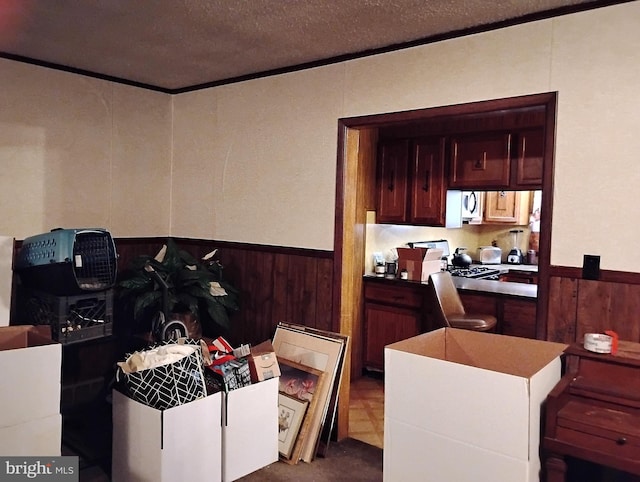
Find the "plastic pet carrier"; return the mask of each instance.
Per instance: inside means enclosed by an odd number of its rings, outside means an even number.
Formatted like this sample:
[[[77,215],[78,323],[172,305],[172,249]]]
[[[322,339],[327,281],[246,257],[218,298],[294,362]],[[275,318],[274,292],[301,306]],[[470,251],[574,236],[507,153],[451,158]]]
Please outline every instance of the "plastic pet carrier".
[[[22,298],[21,313],[30,324],[41,325],[50,325],[53,339],[63,344],[69,344],[113,335],[113,289],[101,292],[70,296],[57,296],[42,292],[31,292]]]
[[[105,290],[113,287],[116,281],[117,271],[117,257],[114,240],[106,229],[97,228],[95,229],[55,229],[50,232],[29,237],[24,240],[15,262],[15,269],[24,285],[29,288],[57,295],[71,295]]]

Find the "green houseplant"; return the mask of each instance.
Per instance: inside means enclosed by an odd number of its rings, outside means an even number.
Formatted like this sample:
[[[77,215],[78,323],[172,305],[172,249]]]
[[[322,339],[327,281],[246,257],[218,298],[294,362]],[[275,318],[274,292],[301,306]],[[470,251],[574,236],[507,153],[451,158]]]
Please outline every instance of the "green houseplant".
[[[203,334],[214,337],[228,332],[230,325],[230,313],[238,310],[238,291],[229,283],[222,279],[223,267],[215,257],[217,250],[212,251],[199,260],[188,252],[178,247],[170,237],[156,256],[142,255],[132,260],[130,268],[117,284],[118,298],[124,302],[132,314],[136,326],[139,331],[146,331],[150,329],[152,319],[157,313],[191,315],[199,325]]]

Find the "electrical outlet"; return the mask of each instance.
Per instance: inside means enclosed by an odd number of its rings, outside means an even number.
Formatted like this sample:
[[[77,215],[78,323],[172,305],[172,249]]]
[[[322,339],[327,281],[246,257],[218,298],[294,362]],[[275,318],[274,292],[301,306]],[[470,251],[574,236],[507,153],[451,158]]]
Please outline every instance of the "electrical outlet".
[[[583,279],[596,280],[600,279],[600,255],[588,255],[584,254],[583,260],[582,275]]]

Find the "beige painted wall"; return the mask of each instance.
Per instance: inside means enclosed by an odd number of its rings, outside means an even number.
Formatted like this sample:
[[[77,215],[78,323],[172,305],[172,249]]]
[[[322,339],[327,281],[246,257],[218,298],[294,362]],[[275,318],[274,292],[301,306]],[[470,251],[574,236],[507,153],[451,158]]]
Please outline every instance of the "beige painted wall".
[[[173,233],[182,236],[210,237],[215,239],[275,245],[324,249],[333,249],[333,227],[335,208],[337,125],[343,111],[344,64],[272,77],[174,96],[175,121],[174,144]],[[195,181],[198,192],[188,191]],[[198,215],[190,216],[194,207]]]
[[[197,131],[213,140],[209,154],[193,150],[183,137],[193,135],[187,126],[175,132],[175,171],[186,169],[183,163],[205,169],[208,165],[223,175],[222,190],[210,195],[216,210],[210,234],[216,238],[323,249],[333,248],[334,178],[336,134],[335,119],[559,90],[554,215],[551,264],[581,266],[583,253],[602,255],[602,268],[640,271],[640,258],[629,261],[621,256],[623,248],[633,247],[639,230],[632,224],[640,212],[633,201],[640,174],[637,162],[640,152],[640,137],[636,134],[639,123],[636,86],[640,73],[640,29],[636,28],[640,12],[639,1],[551,19],[310,70],[177,96],[175,104],[176,118],[187,118]],[[203,100],[212,110],[191,115]],[[173,207],[187,216],[188,201]],[[213,125],[204,134],[198,126],[209,123]]]
[[[0,162],[0,233],[19,238],[58,226],[105,226],[118,236],[172,235],[333,250],[337,129],[337,118],[380,113],[558,90],[559,94],[551,264],[581,266],[583,253],[602,255],[602,268],[640,271],[640,259],[623,259],[622,251],[635,248],[638,230],[633,223],[640,213],[634,200],[639,179],[640,141],[636,86],[640,73],[639,1],[604,8],[324,67],[172,96],[0,59]]]
[[[168,235],[169,230],[171,143],[171,97],[166,95],[91,78],[0,59],[0,206],[0,233],[20,239],[56,228],[106,227],[118,236]]]

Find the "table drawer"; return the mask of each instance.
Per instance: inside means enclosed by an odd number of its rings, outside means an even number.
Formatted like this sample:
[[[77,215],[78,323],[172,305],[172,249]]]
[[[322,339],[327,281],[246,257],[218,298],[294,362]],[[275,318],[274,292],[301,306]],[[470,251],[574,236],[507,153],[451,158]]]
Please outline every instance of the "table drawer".
[[[423,303],[423,296],[421,286],[411,286],[403,287],[395,285],[387,285],[375,283],[365,283],[365,288],[364,292],[366,300],[373,301],[377,303],[388,304],[413,308],[421,308]]]
[[[585,449],[603,454],[622,460],[640,460],[640,416],[633,412],[618,410],[613,406],[599,406],[572,400],[559,410],[557,417],[556,439]]]

